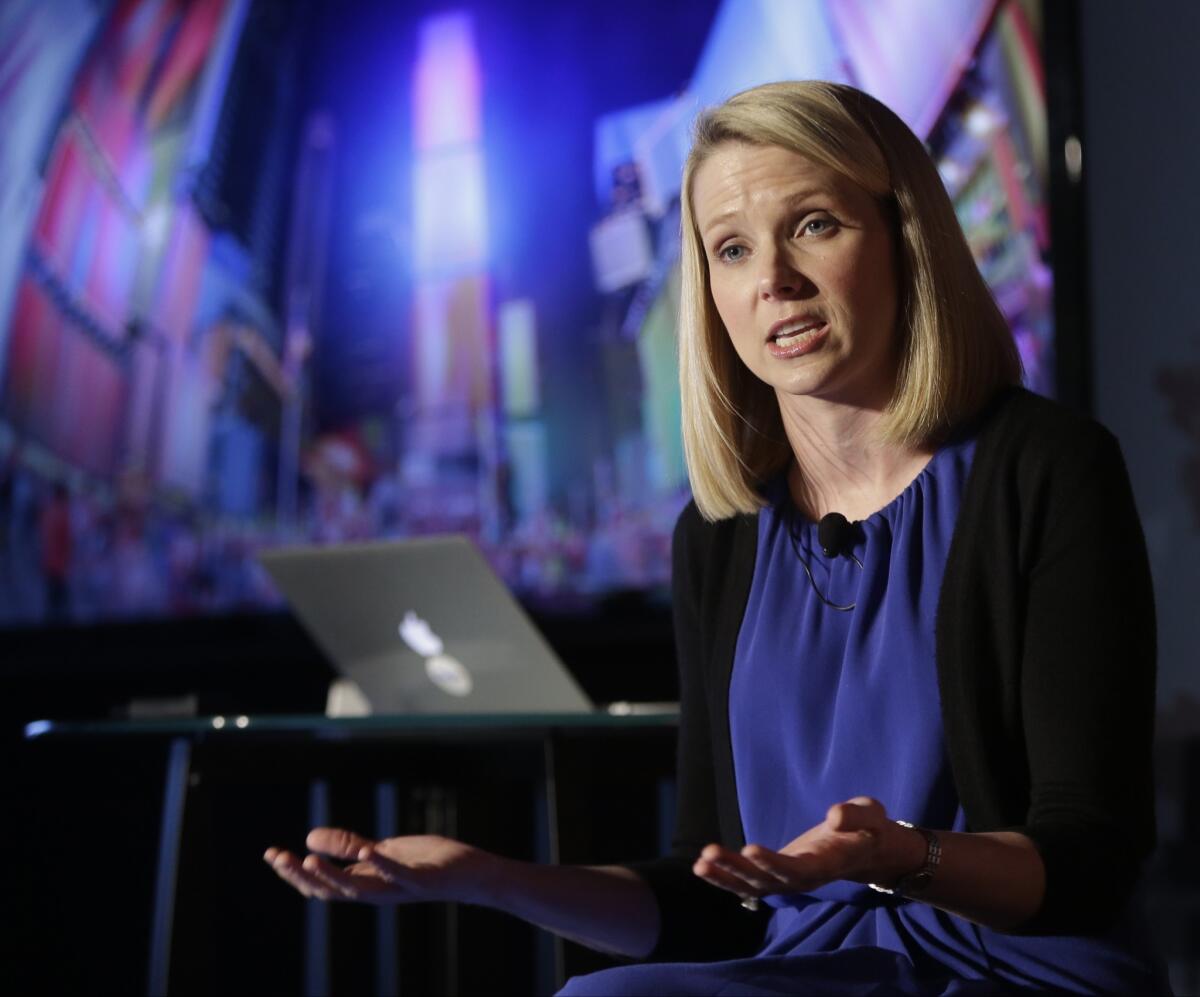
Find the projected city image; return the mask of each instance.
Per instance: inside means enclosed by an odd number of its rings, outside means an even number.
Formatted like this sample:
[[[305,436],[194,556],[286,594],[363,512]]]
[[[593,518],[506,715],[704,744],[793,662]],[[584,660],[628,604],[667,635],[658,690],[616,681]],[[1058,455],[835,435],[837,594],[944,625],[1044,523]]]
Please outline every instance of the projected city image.
[[[552,7],[526,0],[448,4],[287,3],[280,0],[12,0],[0,15],[0,119],[6,121],[0,173],[0,626],[256,611],[280,606],[254,555],[265,547],[459,532],[473,537],[502,576],[529,604],[580,609],[623,592],[664,593],[673,522],[687,500],[676,365],[680,175],[695,114],[741,89],[773,79],[823,78],[850,82],[883,98],[929,143],[980,266],[1013,328],[1033,389],[1050,392],[1054,366],[1044,83],[1039,55],[1039,4],[1014,0],[715,0],[654,4],[619,0]]]

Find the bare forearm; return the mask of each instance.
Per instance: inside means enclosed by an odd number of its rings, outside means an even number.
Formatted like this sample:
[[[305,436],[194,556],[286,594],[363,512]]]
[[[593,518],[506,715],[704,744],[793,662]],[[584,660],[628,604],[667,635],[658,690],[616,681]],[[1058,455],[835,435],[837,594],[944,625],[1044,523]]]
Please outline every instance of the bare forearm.
[[[654,948],[659,932],[659,908],[650,887],[633,871],[619,866],[590,867],[538,865],[495,856],[473,901],[508,913],[591,948],[633,958],[645,956]]]
[[[1041,906],[1045,887],[1045,870],[1040,856],[1029,837],[1013,832],[969,833],[937,832],[943,851],[938,869],[928,887],[916,898],[985,926],[1008,931],[1032,917]],[[919,865],[923,858],[926,843],[916,832],[910,830],[911,855],[919,856],[914,864]]]
[[[595,949],[635,958],[647,955],[655,946],[659,932],[659,907],[653,892],[640,876],[625,867],[546,866],[513,860],[440,835],[411,835],[373,841],[343,828],[314,828],[305,839],[310,852],[304,859],[272,846],[263,856],[279,876],[307,897],[325,900],[350,900],[384,905],[430,901],[472,903],[501,910]]]
[[[693,868],[696,874],[714,885],[744,896],[760,896],[783,893],[806,893],[838,879],[900,887],[926,864],[927,842],[921,831],[889,819],[881,802],[868,797],[857,797],[830,807],[825,819],[777,851],[753,843],[736,852],[714,843],[704,848]],[[1002,930],[1017,928],[1040,910],[1045,892],[1045,871],[1041,857],[1030,838],[1017,832],[968,833],[937,831],[942,856],[927,886],[909,896],[983,925]]]

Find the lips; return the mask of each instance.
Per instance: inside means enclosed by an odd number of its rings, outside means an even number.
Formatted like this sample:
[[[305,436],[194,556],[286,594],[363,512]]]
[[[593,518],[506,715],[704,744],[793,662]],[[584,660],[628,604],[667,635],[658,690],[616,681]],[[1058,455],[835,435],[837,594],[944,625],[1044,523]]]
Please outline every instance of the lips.
[[[828,333],[828,324],[822,319],[810,316],[794,317],[776,323],[770,328],[767,345],[769,352],[775,357],[785,359],[803,355],[817,348],[824,340]]]

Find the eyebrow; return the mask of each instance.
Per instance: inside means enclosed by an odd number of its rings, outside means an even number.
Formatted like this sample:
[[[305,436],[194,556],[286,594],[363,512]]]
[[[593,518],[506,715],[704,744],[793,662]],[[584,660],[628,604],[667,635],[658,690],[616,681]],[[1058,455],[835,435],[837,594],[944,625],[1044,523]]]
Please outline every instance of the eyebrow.
[[[799,190],[788,196],[784,202],[787,209],[792,210],[798,205],[817,196],[832,196],[834,192],[831,187],[815,186]],[[734,208],[721,213],[713,218],[701,231],[705,236],[721,223],[737,216],[740,212]]]

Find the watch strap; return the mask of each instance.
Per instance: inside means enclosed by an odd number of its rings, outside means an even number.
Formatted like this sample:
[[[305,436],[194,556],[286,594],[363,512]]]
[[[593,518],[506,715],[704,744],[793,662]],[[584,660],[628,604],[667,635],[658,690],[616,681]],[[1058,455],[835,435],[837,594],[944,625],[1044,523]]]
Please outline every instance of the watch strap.
[[[889,887],[874,883],[867,884],[871,889],[884,894],[893,895],[917,896],[927,888],[940,864],[942,849],[940,840],[934,832],[904,820],[895,820],[897,825],[916,831],[921,834],[926,843],[926,851],[923,863],[916,871],[903,875]]]

